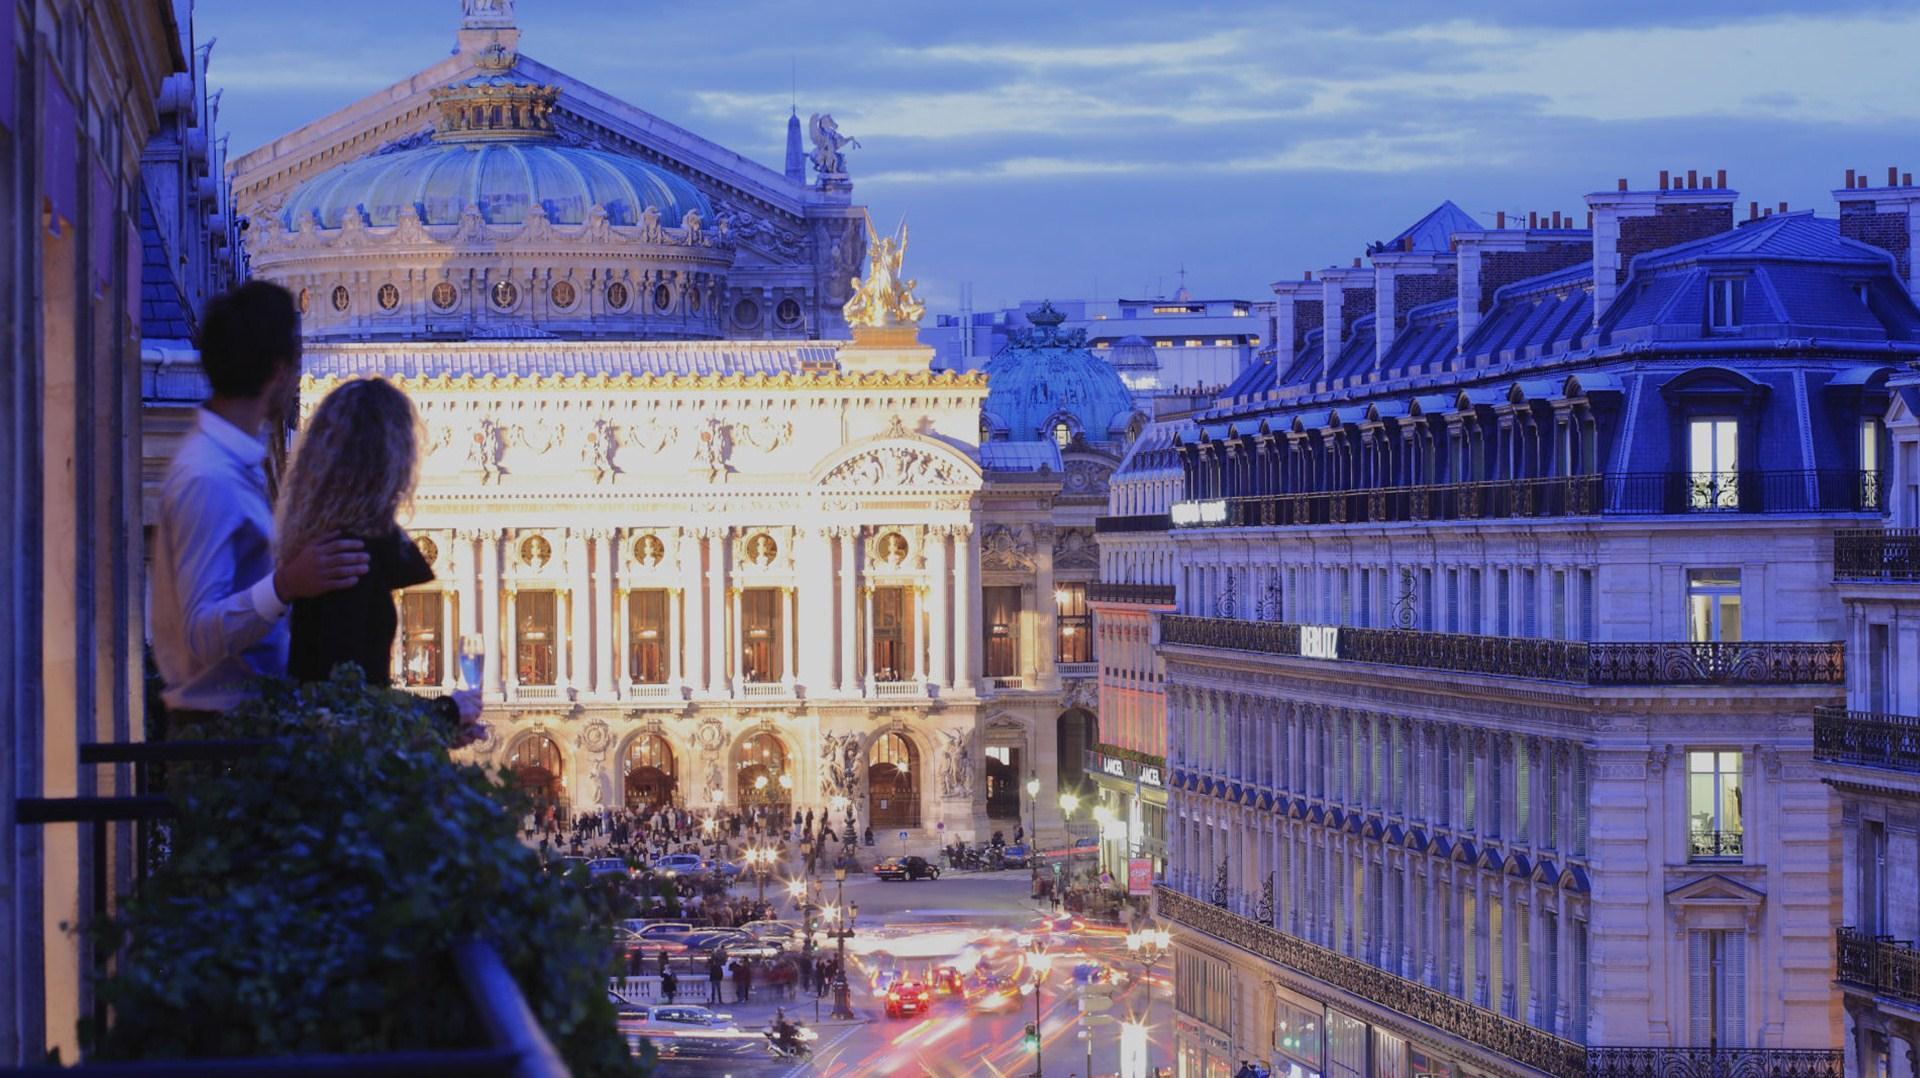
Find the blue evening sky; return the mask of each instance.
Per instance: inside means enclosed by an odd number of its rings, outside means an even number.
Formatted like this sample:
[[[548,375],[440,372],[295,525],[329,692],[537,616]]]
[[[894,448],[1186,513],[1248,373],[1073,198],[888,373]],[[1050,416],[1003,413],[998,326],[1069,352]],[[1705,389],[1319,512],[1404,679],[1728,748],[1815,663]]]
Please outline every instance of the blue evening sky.
[[[1682,0],[1270,3],[1133,2],[795,3],[750,0],[670,5],[630,0],[519,0],[523,52],[771,167],[780,167],[791,84],[801,112],[830,111],[864,146],[848,155],[856,193],[884,224],[907,214],[913,230],[909,267],[934,310],[949,310],[967,281],[980,308],[1040,297],[1135,296],[1173,290],[1183,263],[1195,294],[1264,299],[1269,282],[1350,259],[1448,197],[1490,225],[1496,210],[1584,213],[1583,193],[1615,187],[1617,176],[1651,187],[1659,170],[1725,169],[1742,199],[1834,212],[1830,192],[1852,166],[1883,183],[1888,165],[1920,173],[1920,6],[1847,0]],[[198,38],[216,38],[211,83],[226,90],[220,119],[236,155],[371,93],[447,54],[458,19],[458,0],[199,0]]]

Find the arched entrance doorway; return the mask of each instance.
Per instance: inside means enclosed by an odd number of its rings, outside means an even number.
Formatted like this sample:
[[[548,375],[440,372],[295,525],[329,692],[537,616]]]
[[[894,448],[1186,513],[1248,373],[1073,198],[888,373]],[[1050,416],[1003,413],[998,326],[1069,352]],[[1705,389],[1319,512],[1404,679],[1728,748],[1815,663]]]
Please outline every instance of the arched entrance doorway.
[[[921,824],[920,801],[920,766],[919,753],[913,744],[899,732],[889,732],[877,739],[870,749],[868,773],[869,820],[876,830],[899,828],[918,828]]]
[[[784,743],[777,735],[763,731],[751,735],[741,741],[735,750],[736,785],[740,805],[750,809],[763,808],[770,818],[790,817],[793,778],[788,769],[788,754]]]
[[[507,761],[507,768],[515,777],[521,789],[527,791],[537,807],[543,810],[548,806],[562,803],[564,794],[562,781],[563,765],[560,749],[550,737],[535,733],[522,739],[516,744]]]
[[[677,793],[677,775],[674,756],[666,739],[659,734],[648,734],[633,741],[627,750],[625,762],[625,804],[630,809],[648,808],[656,809],[673,804]]]
[[[1058,781],[1060,790],[1079,792],[1084,796],[1086,754],[1098,744],[1097,718],[1090,712],[1079,707],[1063,713],[1057,720],[1057,737]]]

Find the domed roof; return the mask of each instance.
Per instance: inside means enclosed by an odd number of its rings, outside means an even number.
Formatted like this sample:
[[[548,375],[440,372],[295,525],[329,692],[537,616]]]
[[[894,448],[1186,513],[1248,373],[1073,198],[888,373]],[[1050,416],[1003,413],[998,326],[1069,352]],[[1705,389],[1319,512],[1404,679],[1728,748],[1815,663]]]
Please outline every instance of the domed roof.
[[[1157,369],[1160,364],[1154,347],[1143,337],[1136,335],[1128,335],[1114,342],[1110,350],[1110,359],[1113,366],[1118,369]]]
[[[425,225],[457,225],[466,206],[476,205],[487,224],[523,224],[534,202],[542,204],[552,224],[583,225],[593,204],[604,206],[611,225],[638,225],[647,206],[657,207],[662,225],[677,227],[689,210],[697,210],[709,224],[714,216],[709,201],[684,179],[639,160],[603,150],[568,145],[548,138],[475,142],[438,142],[422,147],[378,154],[337,166],[307,181],[288,199],[283,223],[293,231],[303,218],[316,217],[321,228],[339,228],[348,210],[359,207],[374,228],[395,225],[411,205]]]
[[[989,390],[983,409],[991,423],[1013,442],[1049,439],[1053,422],[1064,415],[1089,442],[1119,441],[1136,409],[1131,393],[1114,368],[1085,347],[1085,332],[1059,330],[1064,317],[1047,303],[1027,316],[1033,328],[1019,333],[986,364]]]

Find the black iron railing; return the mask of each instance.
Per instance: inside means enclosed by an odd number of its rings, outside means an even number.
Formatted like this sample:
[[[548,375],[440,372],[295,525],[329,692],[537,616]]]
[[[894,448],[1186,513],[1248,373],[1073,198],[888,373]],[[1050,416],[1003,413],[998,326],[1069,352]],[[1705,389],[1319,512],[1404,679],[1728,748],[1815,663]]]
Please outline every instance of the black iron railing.
[[[1836,1049],[1636,1047],[1607,1047],[1589,1049],[1586,1073],[1593,1078],[1844,1078],[1843,1051]]]
[[[1836,969],[1839,982],[1869,989],[1878,994],[1920,1003],[1920,950],[1916,950],[1912,942],[1885,936],[1869,936],[1852,927],[1840,927],[1836,933]]]
[[[1850,469],[1721,473],[1664,472],[1599,474],[1235,497],[1212,500],[1222,507],[1203,513],[1186,503],[1174,513],[1180,527],[1251,527],[1609,515],[1654,515],[1700,513],[1782,513],[1874,511],[1881,506],[1873,474]]]
[[[1821,761],[1884,768],[1920,774],[1920,716],[1854,711],[1836,707],[1820,707],[1815,710],[1813,738],[1814,756]]]
[[[1156,532],[1169,530],[1172,526],[1169,514],[1145,514],[1102,516],[1096,517],[1094,524],[1096,533]]]
[[[1323,654],[1329,642],[1322,626],[1315,657],[1465,673],[1531,678],[1590,684],[1694,684],[1711,683],[1844,684],[1844,645],[1839,642],[1587,642],[1347,627],[1333,630],[1333,655]],[[1302,627],[1298,624],[1164,614],[1160,620],[1162,643],[1292,656],[1302,656]]]
[[[1400,977],[1361,960],[1344,955],[1164,886],[1156,888],[1158,913],[1183,926],[1302,973],[1317,980],[1471,1042],[1539,1072],[1569,1078],[1584,1074],[1585,1050],[1577,1044],[1414,980]]]
[[[1744,855],[1744,836],[1742,831],[1709,829],[1694,829],[1689,834],[1689,857],[1693,860],[1738,860]]]
[[[1920,581],[1920,528],[1897,529],[1842,529],[1835,532],[1834,579],[1903,582]]]
[[[1152,605],[1172,605],[1175,601],[1174,585],[1094,582],[1088,585],[1087,601]]]

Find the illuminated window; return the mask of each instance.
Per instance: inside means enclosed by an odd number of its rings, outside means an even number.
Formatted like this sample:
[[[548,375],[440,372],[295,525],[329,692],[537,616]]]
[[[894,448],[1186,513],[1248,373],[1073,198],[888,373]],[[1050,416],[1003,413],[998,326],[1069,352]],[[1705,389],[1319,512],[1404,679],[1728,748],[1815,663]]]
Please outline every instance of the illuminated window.
[[[666,684],[670,680],[668,624],[668,596],[664,590],[652,589],[631,592],[628,597],[628,638],[629,678],[632,683],[650,685]]]
[[[1688,571],[1688,622],[1689,640],[1696,642],[1737,642],[1741,640],[1741,579],[1738,569],[1707,569]]]
[[[556,686],[558,672],[557,593],[550,590],[520,591],[516,596],[517,681],[520,685],[537,686]]]
[[[1086,604],[1086,586],[1082,583],[1066,583],[1058,586],[1054,594],[1057,630],[1056,653],[1059,664],[1092,662],[1091,621]]]
[[[1233,346],[1235,342],[1230,338],[1215,338],[1213,344],[1217,347],[1229,347]]]
[[[895,682],[911,680],[916,674],[912,603],[908,589],[903,587],[875,587],[873,594],[873,634],[874,680],[881,682]]]
[[[1156,339],[1155,344],[1156,347],[1173,347],[1175,342],[1171,339]]]
[[[1204,343],[1202,339],[1190,338],[1183,341],[1183,347],[1201,347]]]
[[[1740,858],[1743,848],[1742,753],[1727,751],[1689,751],[1688,755],[1688,820],[1690,835],[1689,852],[1691,859]]]
[[[741,628],[741,660],[740,673],[743,681],[753,683],[779,682],[781,676],[782,640],[779,590],[772,588],[748,588],[740,592]]]
[[[1697,510],[1731,510],[1739,508],[1738,422],[1732,417],[1702,417],[1689,422],[1688,507]]]
[[[1880,420],[1872,418],[1862,420],[1860,431],[1861,485],[1861,508],[1871,510],[1880,508],[1879,490],[1881,473],[1879,458],[1879,451],[1882,426]]]
[[[409,686],[430,686],[443,684],[444,642],[441,635],[444,596],[438,591],[411,591],[402,595],[402,631],[401,682]]]
[[[1021,589],[1017,586],[983,587],[983,599],[985,647],[985,674],[989,677],[1020,677],[1019,626],[1021,611]]]
[[[1054,423],[1052,430],[1053,439],[1060,448],[1067,448],[1072,442],[1072,429],[1066,421],[1062,420]]]

